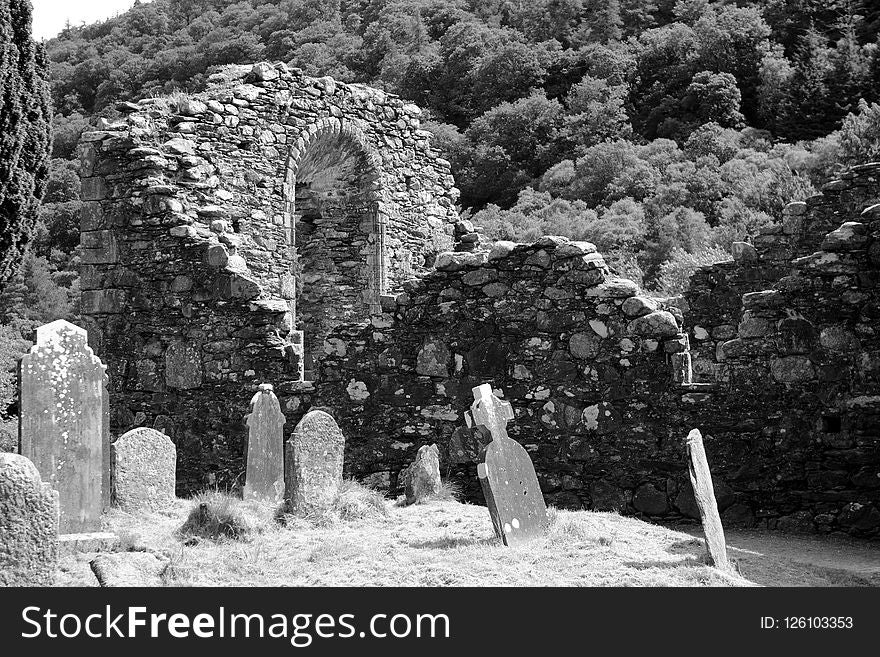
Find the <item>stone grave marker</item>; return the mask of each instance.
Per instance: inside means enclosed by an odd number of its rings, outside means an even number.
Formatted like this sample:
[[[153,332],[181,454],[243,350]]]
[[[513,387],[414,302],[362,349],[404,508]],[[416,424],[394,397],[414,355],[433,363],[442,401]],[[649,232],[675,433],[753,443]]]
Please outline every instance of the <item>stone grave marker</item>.
[[[404,483],[406,503],[411,504],[422,501],[440,493],[441,489],[441,480],[439,466],[439,451],[436,445],[424,445],[420,447],[413,462],[406,468],[404,476]]]
[[[298,423],[288,443],[285,468],[286,491],[285,496],[288,509],[300,515],[308,515],[324,511],[332,505],[338,493],[342,480],[344,445],[345,439],[333,417],[321,410],[310,410]]]
[[[285,418],[271,384],[261,384],[258,391],[252,398],[250,404],[251,411],[246,420],[249,430],[244,499],[276,504],[284,499],[284,479],[283,428]]]
[[[725,538],[715,497],[713,484],[703,444],[702,436],[699,430],[694,429],[689,432],[687,439],[688,469],[695,498],[703,525],[707,548],[712,564],[721,569],[726,571],[731,569],[727,554]]]
[[[18,454],[0,453],[0,586],[47,586],[53,584],[58,557],[58,533],[59,505],[58,494],[47,483],[43,483],[38,470],[30,460]]]
[[[511,405],[495,396],[490,385],[485,384],[471,389],[475,400],[466,419],[470,425],[484,425],[492,435],[492,440],[482,452],[478,466],[478,474],[497,536],[501,538],[505,545],[517,545],[541,535],[548,522],[545,504],[532,461],[524,448],[507,435],[506,423],[515,418]]]
[[[111,463],[112,501],[115,506],[127,512],[156,511],[170,507],[175,501],[176,463],[176,448],[170,438],[160,431],[145,427],[140,427],[129,431],[118,438],[111,446]]]
[[[20,408],[20,452],[33,461],[44,480],[60,494],[60,533],[94,532],[101,529],[101,513],[109,507],[110,493],[109,405],[106,387],[106,367],[87,344],[87,331],[61,319],[37,328],[36,343],[21,359]]]

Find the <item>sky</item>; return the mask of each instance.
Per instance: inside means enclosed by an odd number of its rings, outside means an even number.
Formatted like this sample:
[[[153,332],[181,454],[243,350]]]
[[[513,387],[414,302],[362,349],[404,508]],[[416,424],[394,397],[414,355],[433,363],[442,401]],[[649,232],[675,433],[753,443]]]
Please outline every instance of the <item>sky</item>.
[[[51,38],[57,35],[65,26],[65,22],[69,19],[72,25],[88,24],[108,18],[127,10],[134,4],[134,0],[31,0],[33,7],[33,36],[38,40]]]

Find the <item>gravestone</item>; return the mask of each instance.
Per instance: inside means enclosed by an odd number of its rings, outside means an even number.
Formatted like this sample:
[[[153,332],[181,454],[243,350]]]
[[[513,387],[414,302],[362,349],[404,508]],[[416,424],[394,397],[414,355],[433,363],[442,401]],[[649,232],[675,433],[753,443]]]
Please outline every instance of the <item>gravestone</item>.
[[[0,586],[47,586],[53,584],[58,557],[58,531],[59,509],[58,493],[41,480],[38,470],[30,460],[18,454],[0,453]]]
[[[332,506],[338,493],[342,480],[344,444],[344,436],[332,416],[322,410],[310,410],[298,423],[288,443],[285,468],[286,491],[285,496],[288,509],[300,515],[309,515],[322,512]]]
[[[20,453],[32,460],[45,482],[60,494],[60,533],[92,532],[101,529],[101,513],[109,507],[110,491],[109,404],[106,386],[106,367],[87,345],[87,331],[63,320],[58,320],[37,328],[36,343],[21,360],[20,409]]]
[[[170,438],[158,430],[145,427],[140,427],[129,431],[118,438],[111,446],[111,463],[112,501],[115,506],[127,512],[156,511],[170,507],[175,502],[176,449]]]
[[[507,435],[506,423],[515,418],[511,405],[495,396],[490,385],[484,384],[471,390],[475,400],[466,416],[469,425],[484,425],[492,435],[492,440],[482,452],[478,466],[478,475],[497,536],[501,538],[505,545],[514,545],[526,542],[542,534],[548,522],[545,504],[532,461],[524,448]]]
[[[715,498],[713,484],[703,444],[702,436],[699,430],[693,428],[687,437],[688,470],[695,498],[703,525],[706,542],[711,564],[723,570],[730,570],[724,534]]]
[[[252,398],[250,404],[251,411],[246,420],[249,430],[244,499],[276,504],[284,499],[284,477],[283,428],[285,418],[271,384],[261,384],[258,391]]]
[[[406,503],[411,504],[423,501],[439,494],[441,490],[441,480],[439,466],[439,450],[435,444],[420,447],[414,460],[404,472],[404,486]]]

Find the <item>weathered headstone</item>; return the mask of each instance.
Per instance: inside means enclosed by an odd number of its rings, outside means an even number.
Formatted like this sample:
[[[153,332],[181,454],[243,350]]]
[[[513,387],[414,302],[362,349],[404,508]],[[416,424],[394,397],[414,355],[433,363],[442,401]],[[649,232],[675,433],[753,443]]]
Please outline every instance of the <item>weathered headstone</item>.
[[[326,412],[319,410],[310,410],[298,423],[288,444],[285,472],[286,490],[285,498],[289,510],[301,515],[308,515],[322,512],[332,505],[337,495],[342,481],[343,459],[345,439],[335,420]]]
[[[280,503],[284,497],[284,479],[283,428],[285,418],[271,384],[261,384],[258,391],[251,400],[250,405],[251,411],[246,420],[249,430],[245,486],[243,496],[245,500],[255,500],[268,503]]]
[[[111,445],[112,465],[112,501],[115,506],[127,512],[154,511],[170,507],[175,500],[176,449],[170,438],[158,430],[140,426],[123,434]]]
[[[471,389],[475,400],[466,418],[469,424],[484,425],[494,438],[486,447],[481,455],[478,467],[478,474],[497,536],[501,538],[505,545],[514,545],[525,542],[542,534],[548,522],[545,504],[532,461],[524,448],[507,435],[506,423],[515,418],[511,405],[495,396],[490,385],[485,384]]]
[[[712,564],[723,570],[730,570],[723,529],[715,498],[713,484],[703,444],[702,436],[699,430],[694,429],[689,432],[687,439],[688,468],[695,499],[698,507],[702,522],[708,551]]]
[[[41,480],[38,470],[30,460],[20,455],[9,453],[0,453],[0,586],[44,586],[53,584],[58,557],[58,528],[59,508],[58,493]]]
[[[424,445],[420,447],[414,460],[405,470],[404,481],[405,497],[407,505],[420,502],[440,493],[441,489],[441,480],[439,466],[439,451],[436,445]]]
[[[20,418],[20,452],[32,461],[45,480],[60,494],[60,533],[91,532],[101,529],[101,512],[109,507],[110,491],[109,407],[106,385],[105,366],[87,345],[87,331],[63,320],[58,320],[37,328],[36,343],[21,361]]]

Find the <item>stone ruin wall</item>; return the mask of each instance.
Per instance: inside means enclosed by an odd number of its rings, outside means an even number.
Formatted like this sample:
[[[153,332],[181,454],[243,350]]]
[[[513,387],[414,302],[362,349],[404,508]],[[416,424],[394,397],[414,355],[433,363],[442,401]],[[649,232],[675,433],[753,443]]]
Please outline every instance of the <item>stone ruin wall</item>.
[[[245,395],[259,382],[298,380],[329,327],[338,322],[362,320],[379,307],[383,293],[429,268],[436,254],[452,248],[457,194],[448,165],[428,143],[429,133],[419,129],[419,109],[379,90],[308,77],[281,64],[229,68],[205,93],[189,98],[149,100],[119,106],[127,116],[84,135],[81,142],[82,182],[81,250],[82,310],[94,348],[108,361],[114,434],[145,424],[167,431],[179,445],[184,491],[215,482],[214,472],[227,473],[240,464]]]
[[[697,515],[687,476],[683,440],[693,426],[702,429],[725,523],[874,535],[880,531],[880,412],[877,320],[879,164],[855,169],[806,203],[789,205],[782,224],[736,250],[737,260],[701,269],[684,298],[648,299],[630,282],[613,276],[591,245],[549,237],[529,245],[500,244],[478,253],[456,216],[450,171],[417,128],[417,110],[374,90],[309,78],[279,66],[257,65],[247,76],[180,103],[176,116],[157,104],[135,105],[125,121],[84,137],[83,226],[83,304],[97,351],[109,366],[113,434],[143,425],[168,432],[178,446],[178,492],[242,482],[247,402],[259,382],[273,382],[291,429],[310,407],[330,409],[346,433],[346,473],[397,492],[399,473],[422,444],[438,443],[442,467],[475,502],[481,499],[474,461],[485,436],[463,427],[473,385],[490,381],[515,407],[510,433],[530,451],[547,501],[563,507],[609,509],[668,519]],[[320,285],[328,275],[362,268],[377,273],[356,305],[352,296],[331,298],[330,321],[302,320],[311,293],[327,304]],[[295,264],[309,246],[302,237],[323,223],[346,259],[310,263],[320,277]],[[369,245],[358,252],[342,248],[352,235]],[[354,173],[379,171],[376,190]],[[305,135],[324,133],[313,152]],[[303,350],[314,359],[303,377]],[[295,162],[308,172],[298,185]],[[829,235],[845,221],[860,222]]]

